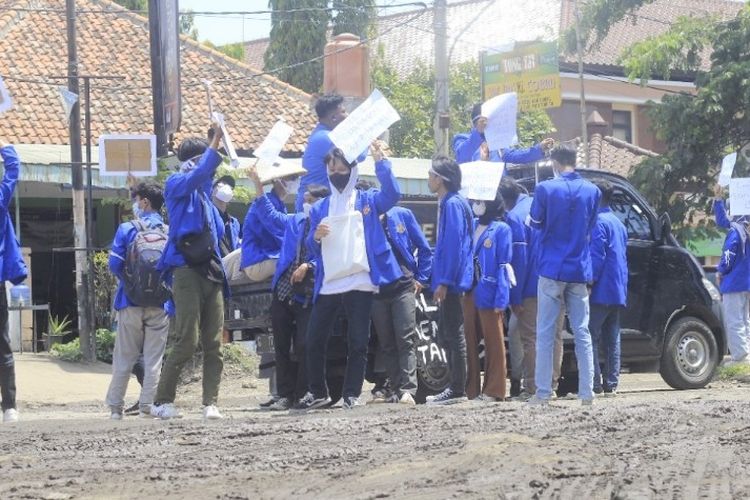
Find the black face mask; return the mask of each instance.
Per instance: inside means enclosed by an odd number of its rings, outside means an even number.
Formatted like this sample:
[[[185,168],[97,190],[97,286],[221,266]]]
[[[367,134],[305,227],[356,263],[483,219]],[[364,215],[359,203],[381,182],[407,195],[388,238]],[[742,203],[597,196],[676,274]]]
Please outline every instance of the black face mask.
[[[340,193],[344,190],[349,182],[351,173],[345,174],[336,173],[334,174],[330,174],[329,177],[330,182]]]

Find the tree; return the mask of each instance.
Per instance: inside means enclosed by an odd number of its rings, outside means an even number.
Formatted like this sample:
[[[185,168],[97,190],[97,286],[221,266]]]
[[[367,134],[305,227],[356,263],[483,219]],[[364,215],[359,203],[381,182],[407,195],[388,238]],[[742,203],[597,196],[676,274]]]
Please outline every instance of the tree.
[[[264,56],[264,70],[273,71],[278,78],[309,93],[319,92],[323,79],[323,51],[325,46],[329,17],[326,0],[270,0],[268,5],[272,8],[270,40],[268,48]]]
[[[372,31],[372,23],[376,13],[375,4],[374,0],[333,0],[332,7],[335,13],[332,19],[332,32],[333,36],[343,33],[350,33],[358,36],[362,39],[369,38]]]
[[[680,18],[662,33],[625,48],[621,60],[627,76],[644,84],[652,77],[668,78],[676,72],[695,79],[696,93],[666,94],[660,103],[654,103],[649,112],[656,135],[667,144],[667,152],[659,158],[648,159],[634,169],[631,179],[657,210],[669,213],[675,225],[678,237],[684,241],[717,235],[713,223],[707,223],[703,213],[707,210],[710,187],[714,184],[720,159],[729,152],[736,151],[750,142],[750,115],[745,111],[750,108],[750,7],[746,5],[733,20],[721,21],[712,16]],[[594,0],[589,3],[582,15],[582,36],[591,44],[596,44],[607,34],[610,26],[626,16],[636,8],[654,0]],[[702,70],[702,55],[711,50],[709,71]],[[747,164],[741,157],[736,171],[747,170]]]
[[[180,14],[179,19],[179,31],[180,33],[188,36],[194,40],[198,40],[198,31],[194,24],[194,15],[192,11],[188,10],[187,12]]]
[[[137,11],[148,11],[148,4],[147,0],[113,0],[118,4],[127,9]]]
[[[241,42],[234,43],[221,46],[217,46],[210,41],[206,39],[202,44],[213,49],[218,51],[230,57],[239,61],[244,61],[245,52],[244,51],[244,44]]]

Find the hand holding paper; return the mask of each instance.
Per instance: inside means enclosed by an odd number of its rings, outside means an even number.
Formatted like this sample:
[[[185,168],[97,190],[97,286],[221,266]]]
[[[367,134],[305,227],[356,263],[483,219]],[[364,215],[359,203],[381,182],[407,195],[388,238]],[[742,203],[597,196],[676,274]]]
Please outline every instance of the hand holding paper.
[[[518,107],[518,97],[515,92],[511,92],[494,97],[482,105],[482,116],[487,117],[487,125],[485,131],[485,137],[490,150],[499,150],[511,146],[517,138],[516,124]]]

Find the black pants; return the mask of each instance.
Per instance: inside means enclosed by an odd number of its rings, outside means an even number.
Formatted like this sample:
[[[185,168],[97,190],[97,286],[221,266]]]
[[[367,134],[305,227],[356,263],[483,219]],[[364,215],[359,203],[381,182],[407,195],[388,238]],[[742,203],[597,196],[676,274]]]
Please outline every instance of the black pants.
[[[310,315],[311,307],[306,307],[295,301],[281,301],[274,295],[271,307],[271,317],[273,332],[278,395],[295,401],[302,398],[307,390],[305,339]]]
[[[6,295],[3,290],[0,294],[0,394],[2,401],[1,407],[3,411],[16,407],[16,395],[15,372],[14,361],[9,333],[8,322],[8,307]]]
[[[439,322],[438,339],[440,344],[446,351],[450,375],[450,388],[456,396],[465,394],[467,375],[466,339],[460,328],[463,323],[463,311],[459,294],[449,292],[439,307]]]

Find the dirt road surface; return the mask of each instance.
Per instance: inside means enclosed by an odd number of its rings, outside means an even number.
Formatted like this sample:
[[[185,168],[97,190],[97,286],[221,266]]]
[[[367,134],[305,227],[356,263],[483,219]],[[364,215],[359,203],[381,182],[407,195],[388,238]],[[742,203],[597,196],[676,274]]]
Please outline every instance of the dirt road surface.
[[[185,419],[167,422],[130,417],[121,422],[109,421],[99,393],[80,394],[63,406],[58,400],[22,402],[22,423],[0,426],[0,499],[144,498],[180,498],[256,499],[292,497],[373,499],[378,498],[740,498],[750,496],[750,479],[745,471],[750,459],[750,391],[746,385],[713,383],[709,389],[697,391],[669,391],[657,375],[623,375],[622,391],[616,398],[598,399],[593,407],[584,408],[575,400],[559,400],[546,409],[524,407],[521,403],[476,404],[471,402],[442,408],[373,405],[348,411],[337,408],[296,416],[254,410],[265,391],[237,383],[222,388],[222,404],[225,420],[205,423],[200,418],[196,386],[182,391],[178,404],[186,411]],[[30,396],[40,399],[39,388]],[[91,379],[102,381],[98,372]]]

